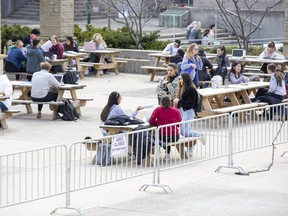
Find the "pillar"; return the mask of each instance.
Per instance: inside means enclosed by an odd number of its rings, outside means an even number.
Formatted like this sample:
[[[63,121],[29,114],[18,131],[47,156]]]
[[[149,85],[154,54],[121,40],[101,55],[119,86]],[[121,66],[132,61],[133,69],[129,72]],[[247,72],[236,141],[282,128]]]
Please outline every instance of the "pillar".
[[[285,12],[284,23],[284,34],[283,49],[283,53],[285,57],[288,57],[288,0],[285,0],[284,5]]]
[[[40,0],[40,25],[41,37],[45,38],[49,38],[50,36],[54,35],[58,36],[59,39],[64,39],[67,35],[73,36],[74,30],[74,0]]]

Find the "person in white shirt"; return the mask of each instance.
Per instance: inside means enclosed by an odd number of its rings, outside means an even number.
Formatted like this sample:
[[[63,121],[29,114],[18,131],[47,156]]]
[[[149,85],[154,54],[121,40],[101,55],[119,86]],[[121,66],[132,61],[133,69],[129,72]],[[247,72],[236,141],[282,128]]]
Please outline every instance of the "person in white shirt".
[[[2,112],[6,111],[11,107],[12,99],[12,95],[13,91],[12,86],[7,76],[8,75],[0,75],[0,95],[2,96],[9,97],[6,100],[2,101],[0,101],[0,112]]]
[[[171,54],[170,51],[171,48],[172,50],[172,55],[177,55],[177,53],[178,49],[182,49],[181,45],[181,41],[178,39],[177,39],[172,43],[170,43],[166,46],[162,52],[164,54]]]
[[[50,70],[52,66],[47,62],[43,62],[40,64],[41,70],[41,71],[34,73],[32,77],[32,82],[31,97],[33,101],[38,102],[45,102],[56,101],[58,95],[59,94],[50,89],[56,89],[56,88],[61,86],[61,85],[49,71]],[[38,109],[37,118],[41,118],[41,112],[43,105],[44,104],[38,104]]]

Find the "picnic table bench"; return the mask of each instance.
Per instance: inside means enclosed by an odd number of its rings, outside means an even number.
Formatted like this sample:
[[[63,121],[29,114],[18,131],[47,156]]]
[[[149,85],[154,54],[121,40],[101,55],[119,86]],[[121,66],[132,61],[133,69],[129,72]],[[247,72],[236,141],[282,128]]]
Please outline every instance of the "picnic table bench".
[[[6,119],[11,118],[14,113],[18,113],[21,111],[17,110],[8,109],[8,110],[1,113],[0,114],[0,129],[8,129],[8,125],[7,124]]]

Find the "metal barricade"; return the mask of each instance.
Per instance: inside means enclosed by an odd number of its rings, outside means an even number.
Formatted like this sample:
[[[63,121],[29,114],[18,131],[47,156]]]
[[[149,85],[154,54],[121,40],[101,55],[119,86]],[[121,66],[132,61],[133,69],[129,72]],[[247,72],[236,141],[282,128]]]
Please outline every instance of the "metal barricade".
[[[160,184],[160,171],[168,170],[173,168],[211,159],[226,156],[228,156],[228,132],[229,126],[228,121],[229,117],[228,113],[227,114],[219,115],[172,124],[161,126],[157,128],[155,139],[155,151],[154,155],[156,158],[155,162],[156,168],[152,184],[145,184],[139,189],[144,191],[149,187],[160,187],[166,192],[172,192],[172,189],[167,185]]]
[[[237,169],[240,173],[247,174],[242,167],[234,164],[233,156],[234,154],[270,146],[275,144],[288,143],[288,136],[287,131],[288,125],[287,121],[288,111],[288,103],[282,103],[275,105],[258,107],[247,110],[243,110],[231,113],[229,122],[230,122],[231,127],[229,127],[229,150],[230,148],[229,154],[228,165],[220,166],[215,170],[218,171],[222,168],[228,168]]]
[[[30,201],[49,197],[66,193],[66,182],[67,148],[63,144],[58,146],[53,146],[44,148],[25,151],[2,155],[0,155],[0,208],[14,205]]]

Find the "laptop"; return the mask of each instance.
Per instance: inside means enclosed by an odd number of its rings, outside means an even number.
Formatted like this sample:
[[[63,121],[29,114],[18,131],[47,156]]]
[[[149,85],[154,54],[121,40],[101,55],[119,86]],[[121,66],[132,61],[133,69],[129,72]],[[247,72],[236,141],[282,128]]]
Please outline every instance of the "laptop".
[[[63,75],[55,74],[53,74],[54,78],[60,83],[63,84]]]
[[[51,59],[53,58],[53,54],[55,53],[51,52],[43,52],[43,56],[48,58]]]
[[[241,57],[245,57],[246,55],[246,50],[244,49],[232,49],[232,55],[231,59],[234,60],[240,60]]]
[[[84,49],[85,50],[92,51],[96,50],[96,47],[95,42],[84,42],[83,50]]]

